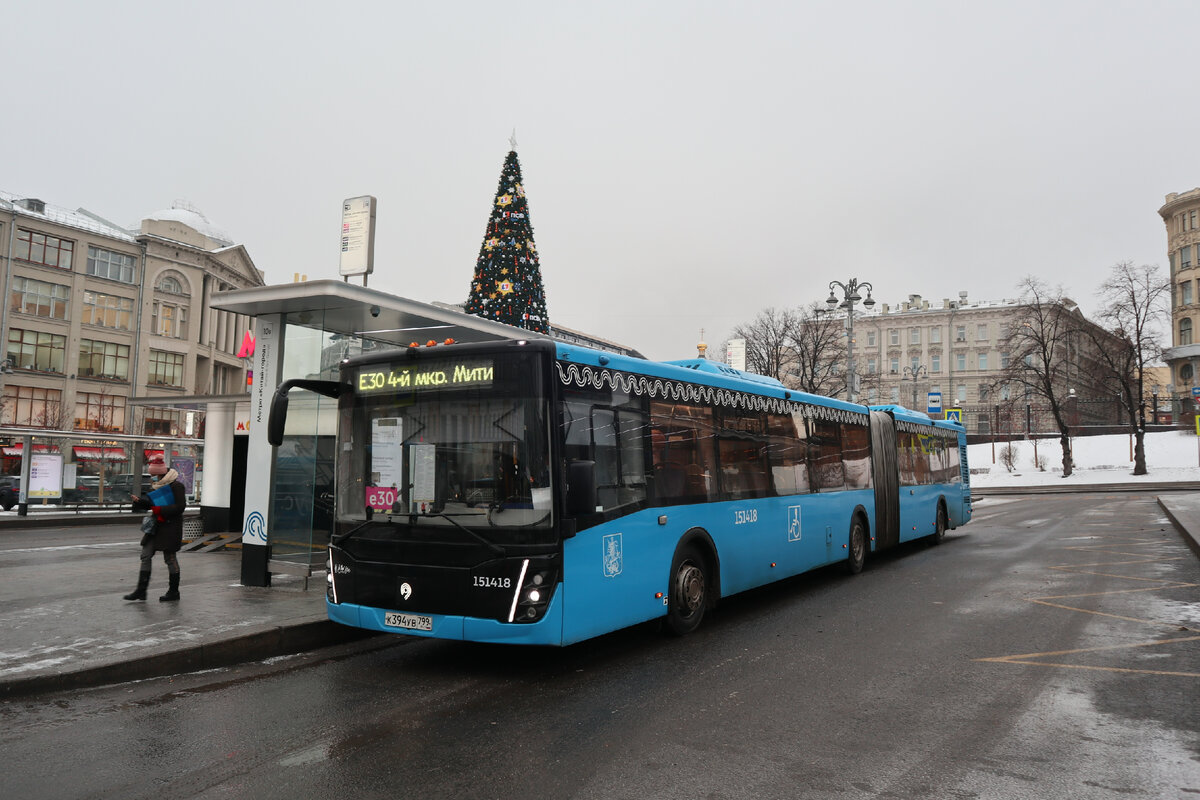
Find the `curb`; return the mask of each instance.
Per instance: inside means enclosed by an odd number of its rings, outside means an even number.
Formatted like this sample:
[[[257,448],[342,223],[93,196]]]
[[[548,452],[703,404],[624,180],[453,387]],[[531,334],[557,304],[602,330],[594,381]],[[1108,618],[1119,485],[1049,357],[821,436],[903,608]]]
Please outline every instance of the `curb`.
[[[1168,517],[1185,542],[1196,555],[1200,557],[1200,541],[1197,540],[1195,533],[1189,529],[1163,501],[1162,498],[1156,498],[1158,505]]]
[[[110,684],[229,666],[256,660],[304,652],[375,636],[377,632],[348,627],[323,618],[291,625],[278,626],[234,638],[203,643],[177,650],[50,675],[44,675],[0,681],[0,698],[8,699],[50,692],[94,687]]]

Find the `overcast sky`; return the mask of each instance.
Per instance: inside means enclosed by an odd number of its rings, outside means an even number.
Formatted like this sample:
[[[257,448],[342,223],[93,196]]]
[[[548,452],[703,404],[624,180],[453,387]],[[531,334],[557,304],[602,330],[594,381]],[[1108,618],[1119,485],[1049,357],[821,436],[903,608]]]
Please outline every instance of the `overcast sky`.
[[[881,302],[898,303],[913,293],[938,301],[965,289],[973,300],[1015,297],[1020,277],[1033,273],[1062,286],[1090,312],[1097,287],[1113,264],[1123,260],[1167,266],[1165,229],[1156,212],[1167,194],[1200,187],[1200,70],[1196,57],[1200,2],[1008,0],[1004,2],[538,2],[109,2],[8,3],[1,38],[7,71],[0,97],[0,189],[71,208],[83,207],[126,226],[183,198],[245,247],[270,284],[337,276],[341,199],[366,193],[378,197],[376,270],[368,285],[422,301],[465,301],[511,133],[515,129],[551,321],[625,343],[656,359],[693,357],[701,328],[713,346],[763,308],[823,301],[830,280],[867,279]]]

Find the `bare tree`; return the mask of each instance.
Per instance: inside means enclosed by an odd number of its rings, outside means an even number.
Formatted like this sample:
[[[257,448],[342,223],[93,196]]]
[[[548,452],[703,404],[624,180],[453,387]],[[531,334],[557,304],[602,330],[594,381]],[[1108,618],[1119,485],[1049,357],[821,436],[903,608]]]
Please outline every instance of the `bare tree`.
[[[813,303],[798,312],[789,345],[793,355],[793,371],[785,382],[791,387],[813,394],[833,396],[846,389],[847,374],[839,369],[846,361],[846,348],[844,322],[823,312],[822,304]]]
[[[799,315],[797,311],[768,308],[758,313],[753,321],[735,327],[729,338],[743,338],[746,343],[746,367],[748,371],[785,381],[786,376],[793,372],[795,358],[791,345],[798,322]]]
[[[1160,322],[1167,313],[1166,302],[1169,298],[1170,282],[1162,277],[1157,265],[1134,266],[1132,262],[1126,261],[1114,265],[1107,280],[1100,287],[1098,294],[1103,306],[1097,318],[1105,330],[1088,329],[1088,335],[1094,343],[1110,389],[1120,397],[1128,426],[1134,437],[1134,475],[1147,474],[1144,442],[1145,424],[1144,382],[1147,365],[1158,359],[1162,351]]]
[[[1061,289],[1051,290],[1039,279],[1029,275],[1019,285],[1022,291],[1021,306],[1013,321],[1005,344],[1010,354],[1009,366],[1002,373],[1001,381],[1023,386],[1033,395],[1046,400],[1061,438],[1063,478],[1070,476],[1073,470],[1073,458],[1069,428],[1063,402],[1069,395],[1068,383],[1071,337],[1076,330],[1077,306],[1064,296]]]

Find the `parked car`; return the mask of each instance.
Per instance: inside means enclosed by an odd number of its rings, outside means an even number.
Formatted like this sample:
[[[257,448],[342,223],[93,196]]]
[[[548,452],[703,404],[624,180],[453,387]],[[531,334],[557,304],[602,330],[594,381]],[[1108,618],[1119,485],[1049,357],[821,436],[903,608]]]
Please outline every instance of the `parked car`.
[[[140,480],[135,487],[135,474],[124,473],[116,475],[107,483],[105,491],[105,502],[116,502],[121,503],[130,502],[133,494],[143,497],[149,492],[150,485],[156,479],[148,473],[144,473],[140,476]]]
[[[98,476],[80,475],[76,479],[76,486],[63,488],[63,502],[68,504],[93,503],[98,501],[100,480]]]
[[[19,502],[20,486],[20,476],[6,475],[0,476],[0,506],[6,511],[10,510]]]

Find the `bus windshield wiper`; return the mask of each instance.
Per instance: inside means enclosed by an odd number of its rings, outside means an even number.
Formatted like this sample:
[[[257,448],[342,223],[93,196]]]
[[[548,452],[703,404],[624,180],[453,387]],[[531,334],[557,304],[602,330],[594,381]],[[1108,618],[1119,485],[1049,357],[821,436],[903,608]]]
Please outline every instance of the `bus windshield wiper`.
[[[462,525],[453,518],[455,516],[478,516],[478,513],[464,512],[453,514],[448,514],[444,512],[430,512],[419,515],[410,515],[414,520],[418,516],[439,517],[446,520],[462,531],[486,546],[495,553],[503,558],[507,556],[506,550],[488,539],[481,534]]]
[[[330,537],[330,543],[337,545],[344,541],[354,534],[368,525],[374,520],[368,518],[367,520],[348,531],[342,534],[335,534]]]

